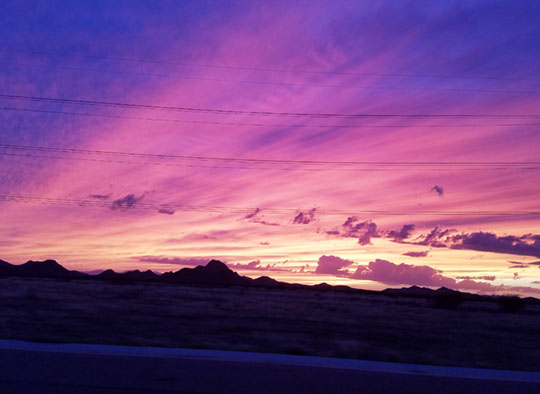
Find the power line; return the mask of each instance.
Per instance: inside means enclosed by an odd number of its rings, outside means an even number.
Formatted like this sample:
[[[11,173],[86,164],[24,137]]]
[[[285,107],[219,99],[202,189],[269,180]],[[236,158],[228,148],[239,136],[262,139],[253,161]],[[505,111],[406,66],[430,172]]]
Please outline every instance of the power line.
[[[351,172],[377,172],[398,171],[398,169],[375,169],[371,168],[365,169],[342,169],[320,168],[291,168],[269,167],[246,167],[234,166],[212,165],[190,164],[184,164],[157,162],[143,162],[118,160],[85,158],[77,157],[55,156],[10,153],[0,152],[0,156],[8,156],[32,158],[40,158],[66,160],[77,161],[82,161],[98,163],[111,163],[122,164],[143,165],[166,166],[193,168],[231,169],[240,170],[260,170],[283,171],[300,171],[315,172],[328,171]],[[479,169],[465,169],[468,170],[481,170]],[[499,170],[502,168],[492,168],[493,169]],[[540,169],[540,167],[536,168],[530,168],[533,169]],[[431,171],[436,171],[435,169],[431,169]]]
[[[168,74],[131,71],[124,71],[100,69],[92,69],[73,66],[62,66],[55,64],[54,67],[58,69],[73,70],[80,70],[88,72],[141,76],[147,77],[202,81],[225,83],[278,86],[291,87],[314,87],[344,89],[358,89],[376,91],[398,90],[409,91],[440,91],[463,92],[497,93],[520,94],[538,94],[540,91],[536,90],[485,89],[473,88],[448,88],[437,86],[395,86],[357,85],[349,83],[343,85],[318,83],[270,81],[235,79],[227,79],[221,78]],[[0,64],[34,68],[43,68],[44,65],[7,62],[0,62]]]
[[[293,69],[275,68],[253,66],[231,65],[188,62],[184,61],[141,58],[129,58],[118,56],[78,55],[60,53],[49,51],[30,51],[29,53],[43,56],[64,57],[73,57],[120,62],[172,65],[194,68],[202,68],[253,71],[260,71],[274,73],[290,73],[312,75],[337,75],[404,78],[446,79],[483,80],[527,81],[538,81],[538,79],[523,78],[500,76],[470,75],[428,74],[390,73],[358,72],[352,72],[333,70],[310,70],[294,68]],[[26,53],[28,52],[19,51],[19,53]]]
[[[426,166],[443,167],[465,167],[469,166],[476,167],[507,167],[540,166],[540,161],[426,161],[342,161],[271,159],[240,158],[226,157],[177,155],[173,154],[141,153],[136,152],[93,150],[62,147],[52,147],[4,144],[0,144],[0,149],[7,149],[28,151],[47,152],[88,155],[113,156],[166,160],[210,161],[258,164],[325,166],[331,165],[352,167],[353,166],[412,167],[422,167]],[[160,163],[146,162],[136,164],[162,164]],[[75,159],[85,159],[83,158],[72,158]],[[126,163],[135,163],[127,161]]]
[[[156,210],[165,209],[183,211],[193,211],[226,213],[249,214],[255,212],[263,212],[266,214],[288,214],[301,212],[303,210],[288,208],[234,207],[218,206],[173,204],[163,204],[138,202],[134,203],[130,206],[123,207],[120,200],[116,200],[109,202],[92,200],[39,197],[15,195],[0,195],[0,201],[7,202],[61,205],[81,207],[94,207],[109,208],[121,210],[141,209],[146,210]],[[540,215],[540,211],[444,211],[428,210],[420,211],[386,210],[360,210],[316,209],[317,215],[356,215],[360,214],[371,215],[396,215],[400,216],[407,215],[432,216],[533,216]]]
[[[0,156],[6,156],[32,158],[39,158],[75,161],[81,161],[97,163],[109,163],[139,165],[166,166],[193,168],[231,169],[238,170],[258,170],[281,171],[328,172],[386,172],[405,171],[407,168],[397,168],[393,167],[387,168],[356,168],[352,169],[332,168],[311,168],[291,167],[287,168],[277,167],[258,167],[260,166],[249,167],[214,165],[188,164],[184,164],[157,162],[146,162],[87,158],[75,157],[23,154],[0,152]],[[446,171],[494,171],[513,170],[517,169],[522,170],[540,170],[540,167],[498,167],[493,166],[485,168],[447,167],[431,168],[420,168],[410,167],[417,171],[431,171],[435,172]]]
[[[254,111],[205,108],[193,107],[167,106],[104,101],[58,98],[31,96],[0,94],[0,99],[53,103],[84,105],[103,107],[155,110],[157,111],[192,112],[219,115],[271,116],[292,117],[323,118],[351,119],[376,118],[540,118],[540,114],[388,114],[380,114],[360,113],[352,114],[330,113],[292,112]]]
[[[312,128],[335,129],[345,129],[368,128],[372,129],[387,128],[457,128],[492,127],[512,127],[535,126],[540,126],[540,123],[502,123],[480,124],[454,124],[450,125],[446,124],[408,125],[409,124],[373,125],[323,125],[281,124],[235,122],[208,121],[161,118],[144,117],[120,115],[91,113],[36,109],[25,108],[5,107],[0,106],[0,110],[23,112],[53,114],[92,117],[149,121],[168,122],[192,124],[201,124],[227,126],[273,127],[280,128]]]

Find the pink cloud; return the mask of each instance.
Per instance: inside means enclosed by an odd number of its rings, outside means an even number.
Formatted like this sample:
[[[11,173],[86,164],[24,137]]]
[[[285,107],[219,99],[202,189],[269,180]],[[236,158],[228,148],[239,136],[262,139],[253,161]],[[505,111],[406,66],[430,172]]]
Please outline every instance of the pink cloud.
[[[335,275],[339,276],[348,275],[346,268],[351,266],[355,262],[343,259],[336,256],[330,255],[324,255],[319,258],[315,272],[317,274],[324,274]]]
[[[460,290],[472,291],[484,293],[495,293],[500,294],[510,292],[517,292],[540,293],[539,289],[528,287],[521,287],[502,285],[497,286],[489,283],[474,280],[470,277],[462,277],[460,281],[443,275],[442,271],[438,270],[426,265],[418,266],[401,263],[402,264],[396,264],[386,260],[378,259],[370,262],[367,266],[359,266],[354,273],[349,276],[353,279],[368,280],[375,281],[390,285],[411,285],[437,287],[445,287]],[[495,280],[494,276],[483,276],[474,278],[489,281]]]
[[[354,279],[371,280],[387,284],[407,284],[423,286],[435,286],[454,287],[457,282],[453,279],[444,277],[440,271],[428,266],[417,266],[405,264],[395,264],[386,260],[377,259],[371,262],[366,266],[359,266],[355,272],[350,277]]]
[[[277,264],[270,264],[262,265],[259,259],[245,264],[240,263],[232,264],[228,264],[229,268],[234,269],[244,270],[263,271],[267,271],[282,272],[291,271],[286,269],[277,267]]]

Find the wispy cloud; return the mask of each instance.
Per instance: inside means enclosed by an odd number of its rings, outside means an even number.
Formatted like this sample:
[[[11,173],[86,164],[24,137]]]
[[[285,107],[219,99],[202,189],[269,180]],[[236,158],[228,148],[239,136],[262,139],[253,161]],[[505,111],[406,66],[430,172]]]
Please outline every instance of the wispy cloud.
[[[262,211],[260,208],[256,208],[252,213],[250,213],[243,217],[243,219],[247,221],[252,223],[256,223],[268,226],[280,226],[280,224],[275,222],[270,222],[264,219],[262,215]]]
[[[105,200],[109,199],[110,195],[108,194],[90,194],[89,197],[95,199],[101,200]]]
[[[415,257],[419,258],[423,257],[427,257],[429,253],[429,251],[412,251],[404,253],[403,254],[403,255],[411,257]]]
[[[131,209],[135,208],[138,203],[144,198],[144,194],[138,197],[134,194],[129,194],[124,197],[113,201],[111,204],[111,209],[116,210],[124,210]]]
[[[240,263],[230,264],[226,264],[232,269],[246,270],[259,271],[267,271],[280,272],[291,271],[285,268],[279,267],[275,263],[271,264],[267,264],[265,265],[261,264],[260,260],[256,260],[245,264]]]
[[[212,258],[198,257],[176,257],[158,256],[154,256],[148,255],[146,256],[140,256],[133,258],[139,261],[144,262],[175,265],[192,266],[206,265]]]
[[[158,210],[158,213],[169,215],[171,215],[175,214],[175,211],[171,209],[170,209],[163,208]]]

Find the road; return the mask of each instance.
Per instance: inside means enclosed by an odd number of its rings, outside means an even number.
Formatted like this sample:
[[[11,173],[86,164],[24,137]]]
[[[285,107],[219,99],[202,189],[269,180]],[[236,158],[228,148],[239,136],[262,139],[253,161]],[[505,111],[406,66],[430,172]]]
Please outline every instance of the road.
[[[503,371],[445,367],[437,367],[327,358],[184,349],[143,348],[121,346],[40,344],[17,341],[0,340],[0,394],[62,394],[67,393],[90,394],[138,394],[177,393],[220,394],[300,394],[337,393],[418,394],[427,393],[431,394],[516,393],[540,393],[540,373]]]

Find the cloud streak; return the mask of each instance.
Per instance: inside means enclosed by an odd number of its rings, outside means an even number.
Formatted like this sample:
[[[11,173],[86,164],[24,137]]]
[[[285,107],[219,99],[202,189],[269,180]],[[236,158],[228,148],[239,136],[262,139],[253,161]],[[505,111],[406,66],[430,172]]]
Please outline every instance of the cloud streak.
[[[250,213],[243,217],[244,220],[252,223],[256,223],[268,226],[280,226],[280,224],[275,222],[270,222],[263,219],[261,215],[262,210],[260,208],[256,208],[252,213]]]
[[[261,264],[260,260],[256,260],[248,263],[242,264],[243,263],[228,264],[229,268],[234,269],[242,270],[261,271],[286,272],[291,270],[278,267],[277,268],[277,264],[267,264],[265,265]]]
[[[124,197],[113,201],[110,206],[112,210],[127,210],[135,208],[138,203],[144,198],[144,194],[138,197],[134,194],[129,194]]]

